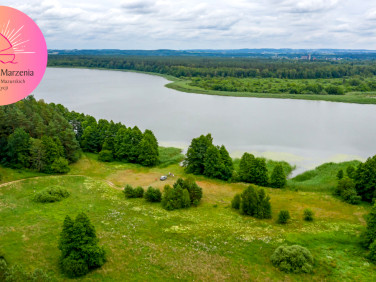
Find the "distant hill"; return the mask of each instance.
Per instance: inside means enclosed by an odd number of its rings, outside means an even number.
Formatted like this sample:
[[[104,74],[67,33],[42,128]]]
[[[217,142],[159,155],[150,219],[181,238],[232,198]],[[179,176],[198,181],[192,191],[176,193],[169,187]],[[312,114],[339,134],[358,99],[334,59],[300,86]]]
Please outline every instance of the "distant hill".
[[[113,55],[136,56],[191,56],[214,57],[247,57],[270,58],[286,58],[290,59],[299,58],[310,55],[312,58],[323,59],[359,59],[363,60],[368,59],[376,59],[376,50],[354,49],[291,49],[287,48],[279,49],[261,48],[263,49],[203,49],[181,50],[160,49],[158,50],[131,50],[109,49],[80,49],[64,50],[50,49],[48,54],[65,55]]]

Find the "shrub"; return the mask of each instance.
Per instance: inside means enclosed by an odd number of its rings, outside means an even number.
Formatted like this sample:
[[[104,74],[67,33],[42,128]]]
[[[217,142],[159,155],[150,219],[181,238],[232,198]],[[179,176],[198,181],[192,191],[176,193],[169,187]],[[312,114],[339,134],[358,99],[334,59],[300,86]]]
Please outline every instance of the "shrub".
[[[53,281],[48,275],[47,273],[40,269],[35,269],[34,272],[30,273],[25,271],[20,265],[17,265],[9,266],[4,258],[0,258],[0,281],[18,282],[19,281],[35,281],[42,282]]]
[[[367,258],[373,262],[376,262],[376,241],[375,241],[370,245],[369,250],[370,250],[367,256]]]
[[[56,173],[63,174],[68,173],[70,170],[68,163],[68,162],[69,161],[62,157],[60,157],[54,161],[51,166],[51,170]]]
[[[113,161],[113,155],[112,151],[108,150],[101,150],[103,151],[99,152],[98,156],[98,160],[104,162],[109,162]]]
[[[173,186],[174,188],[178,186],[179,185],[182,189],[186,189],[188,190],[191,202],[193,205],[197,206],[201,199],[203,194],[202,192],[202,188],[198,186],[192,177],[190,177],[184,180],[181,178],[180,178],[175,182]]]
[[[144,189],[141,187],[139,186],[137,187],[133,190],[134,194],[134,198],[142,198],[144,194]]]
[[[33,201],[41,203],[48,203],[60,201],[64,199],[65,198],[69,197],[70,193],[65,189],[61,187],[51,187],[41,191],[34,195],[33,200]]]
[[[183,190],[179,185],[173,188],[170,187],[172,186],[167,185],[164,187],[164,191],[161,203],[162,203],[162,207],[166,209],[167,210],[171,210],[178,209],[182,208],[182,202]]]
[[[0,281],[6,281],[7,264],[4,258],[1,258],[0,261]]]
[[[127,184],[124,189],[123,192],[124,193],[126,198],[134,198],[134,190],[132,186],[128,184]]]
[[[294,245],[292,246],[281,246],[277,248],[271,257],[271,262],[282,271],[286,272],[301,273],[311,273],[313,268],[313,263],[314,261],[312,256],[308,249],[298,245]]]
[[[303,215],[303,219],[306,221],[313,221],[314,217],[314,214],[312,210],[307,208],[306,210],[305,208]]]
[[[335,191],[335,194],[340,196],[342,199],[344,201],[351,204],[357,204],[361,201],[361,197],[357,195],[357,194],[354,181],[350,178],[348,177],[344,177],[338,181],[338,184]]]
[[[253,216],[260,219],[267,218],[271,218],[271,212],[270,197],[268,196],[263,188],[258,188],[252,185],[251,185],[245,189],[241,195],[241,199],[240,210],[243,214]]]
[[[72,257],[74,256],[69,256],[69,257],[61,259],[61,260],[60,264],[63,271],[67,276],[71,278],[83,276],[89,272],[89,269],[87,264],[84,259],[79,259]]]
[[[285,210],[281,210],[278,215],[278,220],[276,221],[280,224],[286,224],[290,218],[290,216],[289,211]]]
[[[164,186],[164,190],[161,203],[162,203],[162,207],[168,210],[172,210],[177,209],[193,206],[198,206],[199,202],[202,197],[202,188],[197,185],[193,179],[194,178],[189,178],[185,180],[179,178],[174,184],[172,188],[168,185]],[[189,203],[187,202],[189,198]]]
[[[62,231],[60,235],[59,246],[58,246],[61,251],[60,266],[64,274],[71,278],[82,276],[88,273],[92,269],[102,266],[105,262],[105,252],[102,247],[99,247],[95,229],[86,214],[80,212],[74,221],[68,216],[65,218]]]
[[[159,189],[155,188],[154,188],[150,186],[144,194],[144,198],[149,202],[161,202],[162,195]]]
[[[232,208],[237,209],[241,208],[240,207],[241,202],[241,198],[240,194],[236,194],[233,199],[231,203]]]
[[[340,180],[344,177],[344,173],[342,169],[340,169],[337,174],[336,176],[338,180]]]
[[[359,164],[356,171],[355,176],[356,190],[358,195],[361,196],[363,201],[371,202],[375,196],[376,180],[376,155],[371,158],[368,158],[366,162]]]
[[[362,239],[364,247],[369,248],[372,243],[376,240],[376,202],[372,207],[370,212],[366,217],[366,222],[367,224],[365,232],[362,235]]]
[[[361,197],[357,195],[356,190],[354,189],[347,189],[343,191],[341,196],[344,201],[350,204],[355,205],[359,204],[361,200]]]
[[[349,178],[354,179],[355,177],[356,170],[355,170],[354,166],[351,166],[351,165],[346,168],[346,173]]]
[[[187,189],[183,189],[182,198],[182,208],[186,208],[190,207],[191,203],[189,193]]]

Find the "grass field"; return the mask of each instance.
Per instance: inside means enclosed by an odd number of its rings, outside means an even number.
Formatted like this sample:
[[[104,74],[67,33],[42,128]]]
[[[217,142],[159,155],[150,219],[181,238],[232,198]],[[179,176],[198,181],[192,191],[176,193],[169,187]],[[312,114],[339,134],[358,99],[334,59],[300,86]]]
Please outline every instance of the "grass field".
[[[357,167],[360,162],[355,160],[356,161],[351,161],[339,163],[326,163],[319,166],[313,170],[306,171],[303,173],[293,178],[288,181],[288,185],[290,189],[296,189],[300,191],[323,192],[332,193],[337,185],[337,174],[339,170],[343,170],[346,176],[346,168],[349,166]]]
[[[176,164],[165,167],[147,168],[132,164],[97,162],[95,154],[85,154],[76,164],[72,165],[70,175],[56,176],[41,176],[0,186],[0,249],[10,264],[20,264],[30,271],[37,267],[43,269],[59,280],[68,280],[59,272],[57,242],[64,218],[67,214],[74,216],[80,211],[86,212],[96,228],[101,245],[106,247],[108,261],[103,267],[90,273],[80,280],[91,281],[119,281],[130,280],[157,281],[186,280],[213,281],[268,280],[303,281],[344,280],[371,281],[376,279],[376,267],[364,259],[364,251],[359,245],[358,235],[364,227],[364,215],[368,212],[369,206],[352,206],[332,197],[328,191],[319,188],[321,192],[295,191],[288,189],[268,189],[272,205],[273,219],[263,220],[242,216],[229,207],[232,197],[243,190],[246,185],[241,183],[232,184],[196,176],[197,183],[203,188],[204,196],[199,207],[168,212],[161,208],[160,204],[151,204],[142,199],[125,199],[121,189],[127,184],[140,185],[145,188],[150,185],[161,188],[167,183],[172,184],[180,176],[186,176],[182,167]],[[314,275],[284,274],[270,264],[270,255],[281,244],[299,244],[308,248],[315,257]],[[30,199],[35,192],[54,185],[64,186],[71,193],[70,197],[60,202],[48,204],[35,203]],[[289,209],[292,218],[289,224],[283,226],[274,223],[280,209]],[[311,208],[315,214],[315,221],[311,223],[301,220],[304,208]],[[159,181],[159,176],[170,172],[176,175],[163,182]],[[318,185],[330,176],[319,177],[323,174],[318,169],[317,180]],[[15,173],[9,178],[19,179],[22,175]],[[309,190],[314,190],[314,184],[306,184]]]

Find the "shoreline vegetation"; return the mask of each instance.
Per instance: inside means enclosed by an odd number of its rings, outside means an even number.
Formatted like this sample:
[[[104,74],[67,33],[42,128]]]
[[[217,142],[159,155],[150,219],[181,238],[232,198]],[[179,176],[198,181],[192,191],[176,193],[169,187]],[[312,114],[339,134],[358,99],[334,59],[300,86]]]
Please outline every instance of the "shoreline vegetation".
[[[97,70],[116,71],[137,73],[157,76],[165,78],[171,82],[165,84],[164,86],[168,88],[182,92],[195,94],[210,95],[230,97],[257,98],[280,99],[308,100],[313,101],[338,102],[344,103],[365,104],[376,104],[376,92],[363,93],[361,92],[347,93],[344,95],[329,95],[307,94],[295,94],[273,93],[261,93],[239,92],[232,92],[200,89],[202,88],[189,85],[191,81],[175,77],[169,75],[143,71],[131,70],[115,69],[91,67],[54,66],[47,66],[50,68],[67,68],[82,69]]]
[[[338,62],[328,61],[307,61],[279,60],[254,58],[172,57],[138,56],[70,55],[50,55],[48,67],[126,71],[160,76],[170,81],[165,87],[179,91],[189,93],[233,97],[271,98],[276,99],[293,99],[319,101],[365,104],[376,104],[376,68],[374,62],[367,60],[346,60]]]

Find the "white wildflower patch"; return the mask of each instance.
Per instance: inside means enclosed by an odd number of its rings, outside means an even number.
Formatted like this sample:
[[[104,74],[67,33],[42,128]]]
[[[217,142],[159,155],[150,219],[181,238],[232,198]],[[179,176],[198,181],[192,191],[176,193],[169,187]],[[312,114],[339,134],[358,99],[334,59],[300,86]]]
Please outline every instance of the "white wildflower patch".
[[[163,229],[164,232],[171,233],[185,233],[189,231],[190,231],[190,227],[188,226],[178,225],[174,225],[169,228]]]

